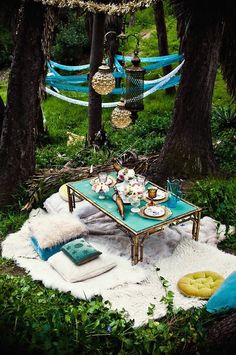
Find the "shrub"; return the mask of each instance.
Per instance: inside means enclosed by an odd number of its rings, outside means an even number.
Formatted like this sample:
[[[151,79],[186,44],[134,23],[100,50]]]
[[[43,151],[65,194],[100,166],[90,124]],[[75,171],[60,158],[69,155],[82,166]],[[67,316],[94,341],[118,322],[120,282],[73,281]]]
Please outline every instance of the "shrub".
[[[63,12],[64,16],[59,22],[56,29],[56,33],[54,41],[52,48],[52,55],[54,60],[66,64],[77,64],[81,59],[84,55],[89,53],[89,43],[88,38],[86,34],[84,17],[77,17],[76,13],[72,10],[67,10]]]
[[[11,62],[11,58],[13,47],[12,49],[13,45],[11,35],[11,34],[7,29],[2,26],[0,26],[0,69],[7,67],[9,67]]]
[[[204,208],[203,215],[207,215],[226,225],[227,231],[230,225],[236,226],[236,213],[235,215],[236,207],[236,179],[233,178],[228,180],[224,179],[209,179],[197,181],[187,195],[187,199],[200,206]]]
[[[227,173],[236,173],[236,109],[233,107],[218,107],[212,110],[212,130],[214,141],[214,148],[216,159],[221,169]]]

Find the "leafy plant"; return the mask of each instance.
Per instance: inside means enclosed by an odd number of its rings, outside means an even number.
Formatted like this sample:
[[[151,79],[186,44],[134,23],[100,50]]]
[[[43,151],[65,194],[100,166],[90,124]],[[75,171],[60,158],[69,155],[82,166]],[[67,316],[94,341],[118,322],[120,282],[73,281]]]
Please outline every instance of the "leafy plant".
[[[10,32],[7,29],[2,26],[0,26],[0,69],[4,68],[9,66],[11,62],[11,58],[13,50],[13,44]]]
[[[226,225],[226,231],[228,231],[230,226],[236,226],[236,216],[235,212],[236,208],[236,181],[235,177],[230,179],[211,179],[201,180],[196,182],[191,189],[187,194],[186,198],[198,205],[204,208],[203,211],[203,215],[207,215]]]
[[[168,289],[167,281],[162,278],[162,283],[167,292],[162,301],[167,305],[168,312],[166,317],[158,321],[152,318],[154,306],[149,305],[149,320],[146,326],[134,328],[134,322],[128,320],[126,311],[117,312],[112,310],[109,302],[103,300],[99,297],[95,297],[89,302],[76,299],[68,293],[63,293],[43,287],[40,283],[32,281],[28,276],[16,277],[5,275],[0,275],[0,325],[1,337],[4,341],[2,349],[27,353],[68,354],[73,354],[79,351],[80,354],[141,354],[177,354],[186,350],[192,345],[204,340],[204,329],[205,323],[211,316],[203,309],[193,309],[186,311],[180,309],[173,311],[173,294]]]
[[[67,65],[72,64],[77,64],[86,53],[88,57],[89,49],[89,45],[88,38],[86,34],[84,17],[78,17],[75,11],[68,9],[64,9],[63,14],[56,28],[56,33],[53,46],[52,47],[52,55],[54,60]]]
[[[215,107],[212,113],[212,128],[214,140],[214,149],[217,161],[222,169],[227,173],[236,173],[236,110],[234,106],[224,107]]]

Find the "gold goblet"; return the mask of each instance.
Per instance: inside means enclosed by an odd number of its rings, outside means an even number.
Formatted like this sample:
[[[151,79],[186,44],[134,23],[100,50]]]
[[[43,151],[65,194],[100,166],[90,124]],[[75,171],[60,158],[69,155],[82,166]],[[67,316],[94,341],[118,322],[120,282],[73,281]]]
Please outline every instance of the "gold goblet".
[[[154,206],[155,205],[154,200],[157,195],[157,188],[153,187],[149,188],[148,189],[148,197],[151,201],[147,204],[150,206]]]

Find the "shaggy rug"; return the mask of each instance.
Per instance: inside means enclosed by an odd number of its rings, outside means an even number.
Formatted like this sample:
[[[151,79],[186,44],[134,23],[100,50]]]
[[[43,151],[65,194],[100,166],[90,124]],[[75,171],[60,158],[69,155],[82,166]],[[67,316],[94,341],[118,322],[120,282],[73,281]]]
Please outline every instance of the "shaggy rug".
[[[215,221],[208,217],[201,219],[200,241],[196,242],[191,239],[191,222],[170,228],[166,228],[163,233],[146,241],[144,247],[144,262],[131,267],[130,258],[130,243],[126,235],[118,229],[116,223],[90,205],[80,201],[77,205],[77,214],[89,229],[88,241],[105,254],[111,256],[118,266],[104,274],[85,281],[74,283],[67,282],[45,261],[40,260],[30,243],[29,222],[39,214],[47,213],[43,210],[38,209],[31,212],[28,220],[17,233],[9,234],[2,244],[2,256],[15,260],[17,264],[25,269],[34,280],[40,280],[47,287],[57,289],[63,292],[70,292],[73,296],[83,299],[89,299],[96,295],[101,295],[104,299],[110,301],[113,309],[126,310],[128,318],[134,319],[135,326],[139,326],[147,322],[148,318],[147,312],[150,304],[155,305],[154,318],[160,318],[166,314],[165,305],[160,301],[165,292],[158,276],[164,277],[170,284],[169,289],[174,292],[174,306],[186,309],[193,307],[200,307],[206,302],[195,298],[188,298],[180,294],[177,288],[177,280],[187,273],[197,271],[208,270],[217,272],[226,277],[236,269],[236,257],[218,250],[216,246],[218,240],[223,238],[224,225],[220,230],[221,235],[217,234],[217,226]],[[54,211],[46,209],[51,213],[58,213],[55,207]],[[156,268],[160,269],[157,273]]]

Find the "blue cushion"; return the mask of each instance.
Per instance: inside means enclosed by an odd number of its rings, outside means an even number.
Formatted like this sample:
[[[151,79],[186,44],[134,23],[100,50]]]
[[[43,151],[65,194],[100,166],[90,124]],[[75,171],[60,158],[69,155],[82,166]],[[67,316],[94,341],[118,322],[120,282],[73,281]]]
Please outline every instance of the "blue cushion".
[[[81,265],[96,258],[103,253],[97,250],[89,243],[82,238],[78,239],[80,240],[74,240],[68,243],[62,247],[62,251],[77,265]]]
[[[213,295],[211,296],[206,305],[207,312],[214,313],[226,311],[230,309],[236,309],[236,271],[235,271],[229,275]]]
[[[32,236],[31,238],[31,242],[34,249],[38,254],[42,260],[47,261],[49,257],[50,257],[61,250],[62,246],[66,244],[67,242],[67,241],[56,245],[52,247],[43,249],[39,246],[38,242],[35,237]]]

